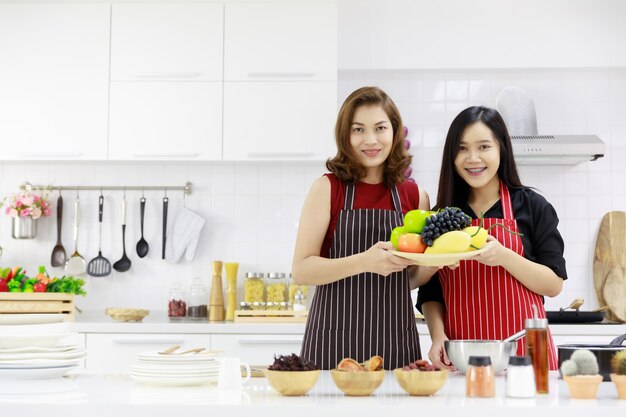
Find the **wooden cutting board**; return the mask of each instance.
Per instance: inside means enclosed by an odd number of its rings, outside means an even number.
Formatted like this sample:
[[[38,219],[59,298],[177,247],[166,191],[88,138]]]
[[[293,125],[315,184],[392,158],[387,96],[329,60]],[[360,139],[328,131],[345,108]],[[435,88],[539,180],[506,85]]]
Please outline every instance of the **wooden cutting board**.
[[[603,215],[596,243],[593,264],[594,285],[600,306],[608,305],[610,309],[606,316],[609,320],[626,322],[626,212],[620,211],[613,211]]]

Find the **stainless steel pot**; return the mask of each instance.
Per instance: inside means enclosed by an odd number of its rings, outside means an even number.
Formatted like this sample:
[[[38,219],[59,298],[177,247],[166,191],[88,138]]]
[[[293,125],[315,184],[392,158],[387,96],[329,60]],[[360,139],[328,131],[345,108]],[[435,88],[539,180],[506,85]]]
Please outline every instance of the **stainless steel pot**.
[[[626,348],[623,343],[626,339],[626,333],[614,339],[607,345],[579,344],[567,344],[558,346],[559,364],[559,368],[563,361],[568,360],[576,350],[585,349],[589,350],[594,353],[598,361],[599,371],[602,376],[604,381],[610,381],[611,365],[611,360],[614,354]]]
[[[454,366],[461,372],[466,373],[470,356],[489,356],[491,360],[493,370],[497,373],[505,370],[508,365],[509,357],[515,355],[517,347],[517,340],[525,335],[525,329],[519,332],[502,341],[486,340],[449,340],[444,342],[444,348],[448,357]]]

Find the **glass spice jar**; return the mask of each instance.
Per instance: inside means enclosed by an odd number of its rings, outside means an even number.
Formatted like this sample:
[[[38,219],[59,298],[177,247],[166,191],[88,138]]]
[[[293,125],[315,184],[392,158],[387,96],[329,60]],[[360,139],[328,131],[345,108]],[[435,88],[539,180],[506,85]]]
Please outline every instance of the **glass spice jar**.
[[[495,397],[495,376],[491,364],[491,360],[489,356],[470,356],[468,366],[466,377],[466,397]]]
[[[309,291],[307,286],[297,284],[293,279],[292,274],[289,274],[288,287],[289,302],[292,306],[296,304],[295,297],[299,289],[302,293],[304,297],[304,300],[306,300]]]
[[[533,303],[532,308],[534,313],[534,317],[525,320],[526,338],[526,349],[527,355],[531,357],[533,366],[536,384],[536,392],[542,394],[547,394],[549,391],[549,364],[548,360],[549,354],[549,345],[548,322],[547,318],[539,318],[537,307]]]
[[[206,319],[208,315],[208,292],[206,286],[204,285],[199,277],[194,277],[190,288],[188,300],[187,315],[188,319],[194,319],[199,320]]]
[[[264,303],[264,274],[257,272],[247,272],[245,276],[244,287],[244,301],[250,303]]]
[[[268,273],[266,283],[266,288],[267,302],[276,303],[286,302],[286,286],[285,273]]]
[[[169,292],[168,311],[168,316],[170,320],[178,320],[186,318],[187,307],[185,299],[185,292],[183,288],[181,283],[177,281],[178,282],[174,282]]]

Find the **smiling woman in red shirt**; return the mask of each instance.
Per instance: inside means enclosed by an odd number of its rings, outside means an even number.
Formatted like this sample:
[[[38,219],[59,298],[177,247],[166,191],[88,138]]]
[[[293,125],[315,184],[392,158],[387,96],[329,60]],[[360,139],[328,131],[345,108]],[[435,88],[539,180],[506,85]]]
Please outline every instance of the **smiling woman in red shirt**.
[[[381,90],[375,87],[364,87],[352,93],[344,102],[339,113],[336,126],[337,155],[325,163],[330,172],[314,181],[302,209],[293,262],[293,277],[299,285],[317,285],[307,322],[301,355],[323,369],[333,369],[344,357],[363,362],[376,354],[382,356],[386,370],[400,367],[420,358],[419,342],[410,291],[434,273],[433,268],[417,268],[412,262],[387,252],[394,247],[388,242],[391,231],[402,224],[405,213],[413,209],[429,209],[429,196],[412,181],[405,179],[404,173],[411,163],[411,157],[404,148],[404,134],[400,114],[392,100]]]

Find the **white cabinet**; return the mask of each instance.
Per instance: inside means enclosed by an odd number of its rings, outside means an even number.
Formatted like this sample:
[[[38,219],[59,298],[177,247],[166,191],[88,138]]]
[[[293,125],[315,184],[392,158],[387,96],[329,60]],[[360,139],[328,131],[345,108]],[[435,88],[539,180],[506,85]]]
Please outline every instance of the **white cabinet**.
[[[110,5],[97,3],[85,4],[72,3],[50,4],[35,3],[27,4],[6,4],[0,4],[0,137],[3,145],[0,159],[93,160],[107,159],[107,117],[109,74]]]
[[[623,51],[626,38],[626,26],[624,22],[626,3],[622,0],[607,0],[600,2],[593,0],[475,0],[470,2],[463,0],[432,1],[427,0],[339,0],[339,69],[435,69],[510,68],[565,68],[626,67],[626,55]]]
[[[109,158],[115,160],[222,160],[223,5],[214,3],[140,3],[134,4],[114,4],[112,10],[110,111],[109,130]]]
[[[110,101],[110,114],[109,159],[122,160],[222,160],[222,82],[116,82],[111,84]]]
[[[325,160],[334,154],[334,128],[337,104],[336,92],[337,66],[337,7],[335,1],[311,3],[304,2],[288,3],[243,3],[225,4],[224,91],[224,160]]]
[[[86,360],[86,369],[97,372],[101,371],[126,373],[130,373],[130,367],[136,360],[137,354],[146,351],[159,351],[178,344],[183,349],[191,349],[201,347],[211,350],[211,336],[199,334],[142,334],[122,333],[118,334],[98,333],[88,333],[86,337],[86,345],[88,352]]]
[[[264,334],[260,335],[244,334],[214,334],[212,337],[212,349],[221,350],[228,353],[229,356],[236,356],[251,365],[267,365],[271,364],[275,355],[286,355],[295,353],[299,355],[303,339],[303,335],[283,334]]]
[[[336,82],[296,82],[230,83],[224,84],[224,152],[223,156],[225,160],[324,160],[334,154],[334,124],[336,116]]]
[[[226,4],[225,15],[225,34],[224,77],[226,81],[274,79],[309,80],[337,80],[337,54],[337,7],[335,2],[315,3],[277,3],[255,2]]]
[[[162,3],[116,4],[112,5],[111,34],[111,80],[116,81],[184,80],[203,81],[222,81],[223,67],[223,5],[214,3],[190,3],[182,4]]]

